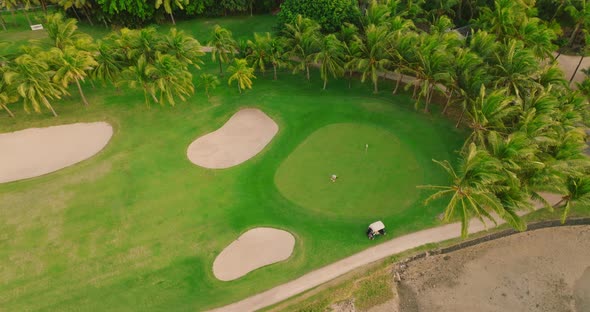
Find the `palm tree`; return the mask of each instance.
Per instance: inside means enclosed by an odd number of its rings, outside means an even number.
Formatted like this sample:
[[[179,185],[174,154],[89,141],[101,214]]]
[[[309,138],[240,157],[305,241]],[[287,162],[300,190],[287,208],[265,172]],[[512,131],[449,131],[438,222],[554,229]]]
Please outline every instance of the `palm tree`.
[[[71,45],[62,50],[54,48],[50,51],[50,62],[54,64],[57,68],[52,80],[56,83],[60,83],[65,89],[72,81],[75,82],[83,102],[86,106],[89,105],[79,81],[84,81],[90,71],[94,69],[98,64],[91,54],[85,51],[80,51]]]
[[[293,62],[293,72],[296,73],[305,70],[307,80],[310,81],[310,66],[313,62],[313,54],[317,51],[320,25],[318,23],[310,19],[298,15],[294,23],[292,24],[286,24],[283,32],[283,36],[285,39],[285,46],[289,49],[285,54],[287,59]]]
[[[194,93],[194,87],[192,81],[192,75],[184,65],[177,60],[174,56],[157,52],[153,68],[152,77],[155,92],[159,92],[159,103],[163,105],[167,103],[174,107],[175,103],[175,97],[179,97],[182,102],[186,101],[186,98]]]
[[[486,150],[477,148],[475,144],[471,143],[465,154],[461,159],[457,170],[447,161],[436,161],[449,175],[452,180],[451,184],[443,186],[426,185],[420,187],[437,191],[426,199],[426,204],[442,197],[450,196],[451,197],[445,209],[443,221],[448,222],[458,213],[462,226],[461,233],[462,237],[467,237],[469,221],[473,215],[485,224],[484,218],[496,223],[491,213],[494,212],[507,221],[518,230],[524,230],[526,226],[514,211],[505,209],[495,193],[501,190],[499,186],[505,179],[501,172],[502,166],[500,162],[490,155]]]
[[[480,146],[486,146],[486,139],[488,132],[493,131],[503,133],[507,132],[507,124],[512,118],[518,114],[521,108],[514,103],[518,100],[514,97],[507,95],[507,90],[503,89],[494,90],[486,94],[486,89],[484,85],[481,85],[479,96],[474,100],[468,114],[471,120],[470,126],[472,133],[465,143],[476,143]]]
[[[235,80],[237,83],[240,94],[241,94],[243,89],[252,89],[252,79],[256,78],[254,74],[253,75],[254,69],[250,67],[245,59],[235,59],[234,66],[230,66],[227,71],[231,74],[228,80],[228,86]]]
[[[117,32],[107,37],[114,42],[113,49],[115,46],[118,50],[117,53],[125,56],[124,57],[126,66],[132,66],[137,64],[138,59],[143,56],[147,63],[153,64],[154,62],[156,52],[166,48],[166,45],[163,43],[164,39],[162,35],[158,33],[154,27],[148,27],[137,30],[133,30],[126,28],[122,28]]]
[[[335,78],[341,76],[344,72],[344,45],[339,41],[333,33],[329,35],[324,37],[320,44],[320,51],[314,54],[314,61],[319,64],[321,77],[324,80],[323,87],[324,91],[327,85],[328,79],[330,75]]]
[[[557,207],[563,205],[564,209],[562,214],[561,221],[564,224],[570,212],[572,207],[576,205],[582,205],[586,206],[590,205],[590,177],[586,175],[576,175],[574,176],[569,176],[564,179],[563,188],[565,191],[566,196],[563,196],[562,200],[555,205]]]
[[[414,71],[416,75],[418,85],[421,86],[420,91],[416,100],[416,107],[417,109],[421,98],[424,97],[425,103],[424,112],[428,112],[430,103],[435,89],[441,91],[438,85],[443,82],[447,82],[451,80],[450,72],[449,68],[451,55],[447,51],[447,46],[439,41],[438,36],[425,34],[420,36],[419,44],[416,50],[417,62]]]
[[[568,12],[575,24],[574,30],[572,32],[569,39],[568,45],[571,46],[573,45],[578,34],[581,29],[587,31],[590,24],[590,5],[587,5],[587,0],[579,0],[574,3],[572,1],[568,1],[568,5],[565,7],[565,11]]]
[[[282,38],[272,38],[269,43],[268,58],[270,62],[273,67],[273,79],[277,81],[277,69],[285,65],[286,63],[283,57],[284,53],[284,47]]]
[[[198,87],[203,87],[208,98],[210,98],[210,94],[209,91],[214,89],[220,84],[219,79],[215,76],[211,74],[205,73],[204,73],[200,75]]]
[[[40,58],[32,56],[28,54],[23,54],[15,59],[11,66],[4,75],[4,79],[9,85],[13,85],[20,97],[24,99],[25,110],[28,112],[31,106],[35,112],[41,112],[41,105],[49,109],[56,118],[57,114],[48,100],[55,99],[60,99],[62,94],[67,94],[66,89],[52,81],[48,64]]]
[[[235,48],[237,44],[235,40],[233,39],[231,31],[228,30],[218,25],[215,25],[212,32],[212,38],[208,45],[212,47],[212,60],[214,61],[218,60],[219,64],[220,75],[223,75],[222,63],[228,63],[235,52]]]
[[[173,25],[176,25],[175,20],[173,14],[173,5],[181,10],[185,9],[184,8],[183,5],[187,5],[189,4],[189,0],[156,0],[155,5],[155,9],[159,9],[163,4],[165,12],[170,15]]]
[[[182,63],[186,63],[194,65],[197,69],[200,68],[198,64],[202,63],[200,57],[204,55],[199,41],[189,35],[185,34],[182,30],[178,31],[176,28],[172,28],[162,41],[162,48],[159,49],[166,53],[174,56]]]
[[[257,33],[254,33],[254,41],[250,40],[247,41],[247,45],[250,51],[246,58],[251,65],[255,68],[257,68],[262,72],[263,76],[266,70],[266,64],[269,63],[271,57],[270,54],[270,46],[272,39],[270,33],[266,32],[263,36]]]
[[[390,63],[390,33],[386,26],[376,26],[372,24],[367,27],[365,32],[365,36],[361,37],[357,36],[352,48],[357,56],[355,63],[357,68],[361,73],[361,81],[363,82],[368,78],[370,78],[374,87],[374,93],[378,93],[378,85],[379,73],[385,70]]]
[[[532,90],[540,86],[534,79],[539,75],[539,64],[535,57],[529,49],[524,48],[523,43],[516,40],[511,40],[506,44],[501,46],[500,53],[497,54],[496,65],[494,66],[496,75],[495,80],[495,88],[501,88],[505,87],[510,90],[510,94],[516,95],[518,97],[523,97]]]
[[[60,13],[56,13],[47,16],[47,21],[45,26],[48,36],[52,42],[54,47],[64,50],[66,46],[83,45],[87,46],[91,39],[89,36],[78,32],[77,20],[73,19],[68,19],[64,21],[63,17]],[[82,44],[78,43],[83,40]]]
[[[125,68],[121,73],[121,79],[117,81],[117,85],[127,85],[133,89],[141,87],[144,93],[145,102],[146,106],[149,106],[149,96],[157,103],[159,102],[156,96],[156,87],[154,83],[154,78],[156,70],[154,66],[147,61],[145,55],[140,55],[136,64]]]
[[[0,75],[0,88],[0,108],[4,109],[10,116],[14,118],[14,114],[12,112],[8,107],[8,105],[13,103],[17,101],[19,97],[15,94],[16,90],[15,90],[8,85]]]
[[[97,63],[93,70],[91,72],[91,78],[102,81],[103,83],[109,82],[114,85],[115,85],[123,66],[123,61],[125,57],[119,53],[121,51],[113,47],[110,43],[99,40],[97,43],[97,51],[95,55],[95,59]]]

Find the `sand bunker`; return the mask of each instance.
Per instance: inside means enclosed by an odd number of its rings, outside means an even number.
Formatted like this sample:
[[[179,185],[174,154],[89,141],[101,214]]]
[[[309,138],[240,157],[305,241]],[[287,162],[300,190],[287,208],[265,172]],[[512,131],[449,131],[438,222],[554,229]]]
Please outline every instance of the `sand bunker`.
[[[42,128],[32,128],[14,132],[0,134],[0,183],[15,181],[47,174],[77,163],[91,157],[103,149],[113,135],[113,128],[106,122],[95,122],[93,123],[80,123]]]
[[[264,113],[257,109],[242,109],[231,117],[220,129],[200,137],[190,144],[187,151],[187,155],[190,161],[197,165],[207,168],[216,169],[228,168],[240,164],[253,157],[257,154],[268,144],[278,131],[278,125]]]
[[[219,280],[226,281],[237,279],[258,268],[281,261],[286,260],[292,253],[295,242],[293,235],[285,231],[272,228],[267,228],[262,227],[252,229],[243,234],[235,241],[225,248],[216,258],[213,265],[213,270],[214,274]]]

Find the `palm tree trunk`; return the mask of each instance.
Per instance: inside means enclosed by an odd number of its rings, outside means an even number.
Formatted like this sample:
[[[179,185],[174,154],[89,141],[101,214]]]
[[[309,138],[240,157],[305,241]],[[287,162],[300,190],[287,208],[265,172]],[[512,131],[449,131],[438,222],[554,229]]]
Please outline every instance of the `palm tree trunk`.
[[[47,15],[47,5],[46,0],[41,0],[39,1],[42,7],[43,12],[46,17]]]
[[[3,17],[0,14],[0,24],[1,24],[4,31],[6,31],[7,30],[6,23]]]
[[[89,105],[81,87],[80,83],[78,78],[75,78],[75,81],[77,86],[82,99],[85,106],[87,106]]]
[[[425,104],[424,111],[425,113],[429,112],[429,106],[433,91],[433,86],[432,84],[428,86],[427,92],[425,98]]]
[[[328,81],[327,76],[324,80],[323,89],[324,91],[326,89],[327,83]]]
[[[91,26],[95,26],[94,25],[90,17],[90,15],[88,11],[88,9],[85,5],[83,8],[83,10],[85,15],[88,21]]]
[[[49,102],[45,96],[42,96],[42,100],[45,106],[50,109],[54,117],[58,117],[58,115],[55,111],[52,106]]]
[[[396,86],[395,89],[394,89],[392,94],[396,94],[396,93],[401,82],[404,76],[404,75],[400,73],[400,75],[398,79],[397,80]]]
[[[450,106],[451,98],[452,100],[452,95],[453,91],[452,91],[448,93],[447,97],[447,101],[444,108],[442,112],[443,115],[447,113],[446,112],[449,106]]]
[[[376,94],[378,93],[378,78],[373,81],[374,86],[374,90],[373,93]]]
[[[571,47],[573,44],[579,30],[581,25],[581,23],[577,23],[569,39],[568,45]]]
[[[15,10],[11,9],[9,10],[12,16],[13,20],[13,25],[16,26],[18,25],[17,22],[16,16],[14,11]]]
[[[13,113],[11,111],[6,105],[2,105],[2,108],[7,111],[7,112],[10,116],[10,117],[14,118],[15,117]]]
[[[305,68],[306,66],[306,77],[309,82],[310,80],[310,74],[309,67],[306,63]]]
[[[30,19],[26,9],[23,8],[23,13],[25,16],[28,22],[29,26],[32,26],[32,23]]]
[[[466,108],[464,107],[460,116],[458,122],[457,122],[455,127],[458,128],[461,123],[464,116],[464,114],[466,110]]]
[[[276,64],[273,63],[273,67],[274,75],[273,79],[276,80],[277,80],[277,71]]]
[[[150,94],[155,103],[159,103],[159,100],[158,100],[153,92],[150,92]]]
[[[351,69],[349,72],[348,86],[349,90],[351,88],[351,84],[352,80],[353,72]]]
[[[240,95],[242,92],[242,90],[238,81],[237,85]]]
[[[219,64],[220,76],[224,75],[223,74],[222,69],[222,62],[220,57],[219,59]]]
[[[73,6],[71,7],[74,12],[76,16],[78,21],[79,21],[80,23],[81,19],[75,7]]]
[[[575,77],[582,62],[584,58],[584,55],[582,55],[579,62],[578,63],[569,81],[569,84],[571,84]]]
[[[174,26],[175,25],[176,25],[175,19],[172,12],[170,14],[171,20]]]
[[[412,98],[415,98],[416,96],[417,90],[419,85],[419,81],[416,79],[414,82],[414,88]]]

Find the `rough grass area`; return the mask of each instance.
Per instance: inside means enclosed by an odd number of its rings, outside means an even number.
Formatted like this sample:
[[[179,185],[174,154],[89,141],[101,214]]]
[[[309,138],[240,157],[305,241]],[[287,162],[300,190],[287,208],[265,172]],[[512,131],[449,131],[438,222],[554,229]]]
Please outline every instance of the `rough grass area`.
[[[377,273],[357,282],[356,289],[353,294],[354,298],[355,307],[357,310],[364,311],[377,305],[382,304],[394,298],[393,291],[392,293],[393,279],[390,270],[384,270]]]
[[[368,124],[344,123],[329,125],[318,130],[303,141],[278,169],[275,179],[278,188],[284,196],[305,208],[321,214],[335,216],[357,218],[361,216],[376,219],[402,213],[416,201],[420,191],[415,186],[424,183],[422,169],[418,164],[417,159],[429,156],[415,153],[407,147],[405,140],[428,140],[424,137],[420,138],[415,136],[409,127],[394,127],[396,133]],[[330,177],[333,173],[338,176],[336,182],[331,182]]]
[[[368,241],[363,232],[374,217],[365,214],[357,218],[330,216],[305,209],[281,195],[275,184],[276,171],[289,155],[313,133],[331,124],[348,123],[369,125],[395,135],[416,156],[415,160],[422,169],[423,183],[442,183],[447,177],[430,159],[455,159],[454,151],[462,145],[463,135],[442,117],[415,112],[410,98],[405,95],[393,97],[386,91],[373,96],[372,86],[355,81],[349,90],[347,81],[333,81],[324,92],[319,74],[315,71],[311,82],[282,71],[277,82],[258,73],[252,90],[241,95],[222,78],[222,85],[213,91],[210,101],[201,89],[186,103],[178,103],[176,107],[145,106],[141,90],[117,89],[107,86],[83,84],[90,106],[84,107],[74,86],[66,98],[52,103],[61,117],[54,118],[48,113],[26,115],[17,104],[12,107],[18,118],[12,119],[0,110],[0,132],[77,122],[106,121],[114,125],[115,135],[103,151],[91,159],[43,177],[0,185],[0,306],[7,311],[51,310],[56,311],[90,311],[203,310],[232,302],[285,282],[390,238],[438,224],[436,216],[443,208],[435,206],[424,207],[422,199],[427,195],[421,191],[403,212],[384,218],[390,234],[377,241]],[[265,149],[251,161],[227,170],[208,170],[194,165],[186,158],[186,148],[195,138],[217,129],[242,107],[259,107],[279,124],[279,133]],[[220,282],[212,275],[212,265],[216,255],[242,232],[257,226],[279,227],[294,233],[297,238],[294,254],[288,261],[259,269],[236,281]],[[235,18],[234,28],[269,27],[269,18]],[[206,55],[202,71],[216,74],[217,67]],[[198,29],[204,24],[198,19],[183,27]]]

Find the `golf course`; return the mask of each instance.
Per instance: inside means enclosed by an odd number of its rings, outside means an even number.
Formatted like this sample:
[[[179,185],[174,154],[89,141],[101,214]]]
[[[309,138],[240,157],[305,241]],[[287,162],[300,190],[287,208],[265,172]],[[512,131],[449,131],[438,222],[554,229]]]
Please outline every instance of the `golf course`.
[[[524,233],[530,221],[549,221],[558,226],[590,214],[590,160],[584,152],[588,147],[590,77],[577,77],[584,58],[560,53],[584,53],[586,19],[568,19],[581,8],[576,4],[549,16],[546,6],[501,0],[479,7],[442,2],[318,0],[146,1],[130,4],[128,0],[75,2],[0,0],[0,311],[248,311],[286,307],[299,311],[323,311],[345,297],[362,310],[377,305],[370,296],[381,294],[356,283],[345,296],[311,293],[370,264],[383,267],[377,277],[389,292],[392,281],[383,277],[394,258],[507,228]],[[499,21],[496,10],[511,18]],[[559,64],[572,74],[569,82]],[[299,303],[318,309],[298,308]]]
[[[79,97],[74,93],[55,106],[61,117],[22,114],[15,121],[4,115],[0,116],[0,132],[5,133],[33,127],[39,128],[81,122],[107,122],[115,131],[107,145],[96,155],[70,167],[38,177],[0,184],[0,277],[0,305],[7,310],[146,310],[201,310],[227,304],[284,282],[380,242],[367,240],[364,232],[368,224],[379,219],[386,223],[391,237],[436,225],[442,206],[424,206],[427,191],[417,189],[416,185],[446,182],[445,174],[431,159],[452,159],[464,140],[464,134],[443,118],[416,112],[409,96],[371,95],[369,86],[354,80],[350,90],[346,81],[335,81],[323,92],[319,75],[313,73],[311,83],[282,70],[275,82],[270,75],[258,76],[255,88],[242,94],[222,83],[209,98],[200,90],[189,100],[174,107],[145,106],[141,91],[86,84],[89,106],[81,109]],[[279,131],[264,149],[249,160],[228,169],[208,169],[191,163],[185,154],[192,141],[223,126],[232,115],[244,108],[258,108],[278,124]],[[249,229],[262,226],[286,230],[296,238],[293,254],[288,260],[258,269],[233,282],[221,282],[213,274],[213,261],[224,248]],[[216,22],[236,32],[255,21],[269,19],[264,16],[254,18],[201,20],[179,24],[180,29],[202,29]],[[200,71],[215,73],[217,66],[207,56]],[[337,183],[329,182],[332,173],[338,174]]]

